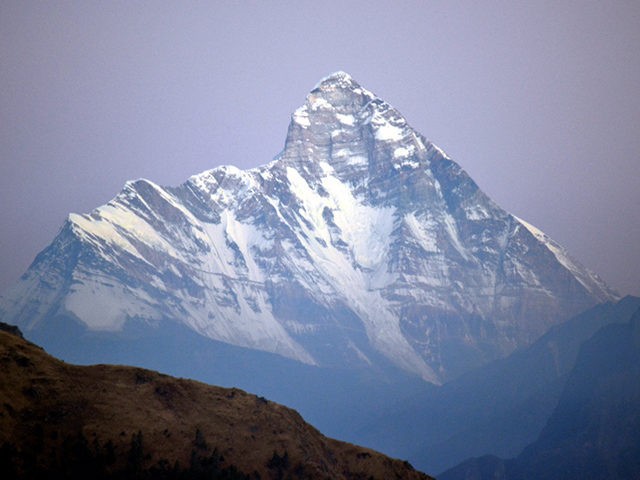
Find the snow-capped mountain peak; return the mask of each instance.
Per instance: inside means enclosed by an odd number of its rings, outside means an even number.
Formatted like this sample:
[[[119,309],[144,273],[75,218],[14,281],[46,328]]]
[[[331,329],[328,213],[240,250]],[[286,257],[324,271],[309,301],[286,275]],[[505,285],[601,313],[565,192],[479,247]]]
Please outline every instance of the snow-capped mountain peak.
[[[352,166],[366,166],[370,159],[368,148],[372,142],[392,152],[389,158],[401,163],[412,157],[415,153],[426,148],[425,143],[409,126],[403,116],[389,104],[361,86],[347,74],[343,72],[337,72],[323,79],[308,95],[305,103],[293,113],[285,148],[282,158],[323,158],[330,162],[340,164],[346,162]]]
[[[575,261],[559,245],[523,221],[507,213],[490,200],[454,161],[412,128],[398,111],[342,71],[322,79],[292,115],[283,152],[270,163],[247,171],[224,165],[193,176],[176,188],[164,188],[144,179],[128,183],[112,201],[83,216],[72,214],[50,246],[40,254],[18,284],[1,299],[0,312],[4,318],[33,330],[57,317],[71,318],[93,331],[118,331],[131,322],[151,326],[167,320],[180,323],[211,339],[285,356],[308,364],[370,366],[384,361],[437,383],[530,342],[555,323],[599,301],[615,298],[615,294],[598,278]]]

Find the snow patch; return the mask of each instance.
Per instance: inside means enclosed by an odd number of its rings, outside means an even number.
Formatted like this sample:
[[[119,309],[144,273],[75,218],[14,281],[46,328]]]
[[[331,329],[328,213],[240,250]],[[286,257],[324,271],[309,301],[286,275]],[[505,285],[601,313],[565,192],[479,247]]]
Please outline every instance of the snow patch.
[[[351,246],[356,263],[365,268],[373,268],[382,261],[384,254],[388,248],[391,233],[393,229],[395,208],[373,207],[362,204],[353,194],[349,186],[332,176],[322,178],[322,184],[335,204],[333,214],[334,222],[342,230],[342,239]]]
[[[367,157],[362,155],[351,155],[347,157],[347,164],[353,166],[361,166],[368,165],[369,161]]]
[[[408,145],[410,146],[404,147],[405,146],[398,147],[394,149],[393,156],[395,159],[399,159],[406,158],[414,154],[415,152],[415,147],[412,145]]]
[[[402,168],[407,167],[413,169],[415,169],[420,167],[420,163],[414,160],[408,159],[406,159],[398,163],[393,163],[393,168],[397,170],[401,170]]]
[[[404,136],[404,132],[403,128],[389,124],[390,123],[385,123],[379,126],[374,130],[374,135],[377,140],[384,141],[401,141]]]
[[[435,221],[423,219],[419,220],[414,213],[405,214],[404,220],[414,238],[418,241],[420,245],[426,252],[435,253],[439,252],[437,237],[437,225]]]
[[[315,95],[308,95],[308,101],[309,105],[312,111],[316,111],[320,109],[333,109],[333,107],[326,99],[321,96]]]
[[[354,116],[350,114],[342,114],[338,113],[337,112],[336,117],[339,121],[341,123],[345,125],[352,126],[354,125],[356,120]]]
[[[462,243],[459,237],[457,228],[456,223],[451,214],[445,212],[444,219],[444,223],[445,227],[454,246],[458,252],[465,260],[469,260],[470,257],[466,249]]]
[[[293,121],[299,125],[304,128],[308,128],[311,124],[306,106],[304,106],[297,109],[292,116]]]
[[[142,289],[133,289],[122,285],[117,280],[93,274],[90,276],[76,275],[74,283],[65,299],[64,308],[84,323],[90,330],[99,331],[120,331],[127,319],[135,317],[150,317],[158,313],[149,304],[153,302]]]

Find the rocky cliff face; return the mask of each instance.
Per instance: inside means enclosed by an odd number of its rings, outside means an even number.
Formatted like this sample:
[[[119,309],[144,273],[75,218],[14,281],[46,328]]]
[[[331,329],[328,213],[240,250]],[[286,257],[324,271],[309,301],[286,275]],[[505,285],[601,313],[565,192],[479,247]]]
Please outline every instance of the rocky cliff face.
[[[147,180],[130,181],[112,201],[88,214],[71,214],[52,244],[39,255],[17,285],[1,298],[0,315],[27,330],[37,329],[56,316],[72,317],[92,331],[117,331],[132,320],[153,326],[163,319],[183,323],[204,336],[236,345],[279,354],[308,364],[365,366],[388,361],[435,384],[531,342],[555,323],[599,302],[616,298],[615,293],[543,233],[497,206],[453,160],[409,126],[399,112],[341,71],[322,80],[308,95],[305,104],[293,113],[283,152],[268,165],[245,171],[225,165],[194,176],[176,188],[163,188]]]

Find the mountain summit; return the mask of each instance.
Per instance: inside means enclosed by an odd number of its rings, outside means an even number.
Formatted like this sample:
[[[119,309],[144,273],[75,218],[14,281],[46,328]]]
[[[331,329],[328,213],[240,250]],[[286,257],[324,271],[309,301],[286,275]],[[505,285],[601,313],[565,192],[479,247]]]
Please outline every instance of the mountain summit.
[[[195,175],[178,187],[161,187],[146,179],[129,182],[113,200],[86,215],[71,214],[55,239],[36,259],[17,284],[0,301],[0,316],[30,332],[45,328],[55,319],[70,319],[92,332],[117,332],[130,325],[160,329],[162,322],[177,322],[212,340],[278,354],[312,365],[366,367],[388,363],[436,384],[529,343],[554,324],[596,303],[617,297],[598,277],[570,258],[564,249],[533,226],[501,209],[440,149],[410,127],[399,112],[341,71],[324,78],[308,95],[304,104],[292,114],[284,150],[269,164],[245,171],[226,165]]]

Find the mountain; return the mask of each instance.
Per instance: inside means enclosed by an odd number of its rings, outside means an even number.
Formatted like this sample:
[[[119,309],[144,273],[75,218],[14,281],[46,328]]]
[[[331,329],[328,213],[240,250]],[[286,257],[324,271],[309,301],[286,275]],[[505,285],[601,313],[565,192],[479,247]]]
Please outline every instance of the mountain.
[[[575,366],[570,373],[558,404],[537,439],[513,460],[502,460],[497,457],[484,457],[471,459],[437,477],[443,480],[470,479],[521,480],[531,478],[566,480],[578,478],[592,480],[640,478],[640,309],[633,317],[624,324],[614,323],[604,327],[582,345]]]
[[[523,449],[536,440],[557,406],[570,373],[575,368],[581,346],[603,327],[612,324],[626,324],[640,308],[640,298],[628,296],[618,302],[600,304],[552,328],[530,346],[472,371],[438,388],[414,393],[410,399],[397,402],[361,428],[356,438],[359,442],[393,455],[401,454],[419,468],[435,472],[445,471],[470,458],[490,454],[496,457],[509,458],[519,455]]]
[[[29,337],[65,319],[90,332],[121,332],[130,327],[149,331],[165,324],[180,324],[208,339],[250,349],[273,353],[309,365],[356,368],[389,365],[438,384],[532,342],[550,327],[599,302],[618,298],[599,278],[570,257],[564,249],[532,225],[504,211],[488,198],[465,172],[440,149],[409,126],[400,113],[341,71],[322,79],[292,116],[284,149],[270,164],[244,171],[225,165],[194,176],[178,187],[161,187],[148,180],[130,181],[112,201],[87,214],[71,214],[52,243],[40,253],[18,283],[1,297],[0,317],[22,327]]]
[[[35,345],[0,328],[0,360],[3,372],[0,382],[0,469],[7,478],[137,478],[312,479],[322,478],[345,479],[388,478],[428,480],[428,476],[416,471],[406,462],[391,459],[373,451],[327,438],[305,422],[295,411],[237,389],[225,389],[132,367],[102,365],[83,367],[66,364],[52,357]]]

